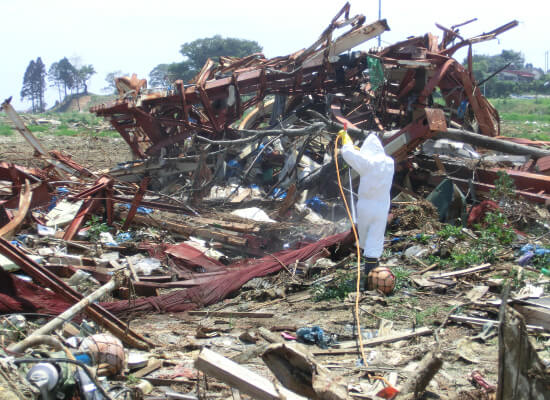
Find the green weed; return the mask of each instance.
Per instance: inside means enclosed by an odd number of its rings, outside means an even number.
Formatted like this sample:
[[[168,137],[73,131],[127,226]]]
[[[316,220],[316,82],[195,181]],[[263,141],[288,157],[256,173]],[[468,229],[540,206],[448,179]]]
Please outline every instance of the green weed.
[[[9,136],[13,135],[14,131],[13,130],[9,125],[0,123],[0,136]]]
[[[403,288],[411,286],[410,285],[410,276],[413,272],[412,270],[404,268],[405,267],[400,266],[396,266],[391,269],[396,279],[394,292],[396,292]]]
[[[312,288],[312,292],[314,301],[318,301],[336,299],[344,300],[348,294],[354,292],[356,289],[356,273],[349,271],[337,271],[336,275],[332,282],[315,284]]]
[[[49,130],[49,126],[45,124],[43,125],[28,125],[27,128],[32,132],[48,132]]]
[[[61,124],[53,133],[58,136],[76,136],[80,133],[76,131],[68,128],[68,126],[64,124]]]
[[[511,199],[515,197],[515,187],[513,179],[503,170],[499,170],[497,173],[497,178],[494,183],[495,188],[490,191],[491,196],[494,200],[499,201],[505,201]]]
[[[91,241],[98,241],[100,233],[105,232],[109,232],[110,228],[105,222],[101,222],[101,218],[95,215],[91,215],[90,219],[86,222],[85,226],[89,227],[88,233]]]
[[[450,224],[445,224],[441,230],[437,233],[438,236],[445,240],[450,238],[453,237],[457,239],[463,239],[465,235],[464,234],[461,227],[452,225]]]

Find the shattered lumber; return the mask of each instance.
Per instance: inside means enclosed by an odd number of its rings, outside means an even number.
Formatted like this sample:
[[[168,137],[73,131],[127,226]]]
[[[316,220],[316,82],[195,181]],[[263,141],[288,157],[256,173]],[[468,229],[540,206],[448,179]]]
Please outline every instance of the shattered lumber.
[[[373,347],[382,344],[395,342],[403,340],[407,340],[416,337],[432,334],[433,330],[427,327],[423,327],[414,331],[394,334],[386,336],[363,340],[363,347]],[[313,355],[330,355],[351,354],[355,354],[359,353],[356,340],[349,342],[345,342],[341,344],[342,348],[329,349],[325,350],[319,350],[313,351]]]
[[[295,400],[304,400],[305,398],[294,393],[280,386],[275,385],[265,378],[222,356],[206,348],[203,348],[195,362],[195,367],[205,373],[214,377],[219,380],[228,384],[232,387],[257,399],[264,400],[278,400],[282,399]]]
[[[443,362],[441,355],[436,352],[429,352],[422,360],[416,369],[416,372],[408,378],[401,388],[398,398],[404,398],[407,394],[412,394],[412,398],[417,398],[417,395],[423,392],[437,372],[441,369]]]
[[[335,376],[322,366],[310,355],[298,350],[294,346],[283,343],[271,344],[262,355],[263,361],[286,388],[310,399],[321,400],[342,400],[349,399],[347,384],[341,377]]]
[[[30,187],[29,181],[25,178],[25,187],[24,192],[20,195],[18,211],[17,215],[9,222],[5,225],[0,228],[0,237],[8,238],[12,237],[14,232],[23,222],[27,215],[29,208],[31,204],[33,194]]]
[[[499,347],[498,378],[497,400],[546,400],[550,398],[550,378],[545,367],[530,342],[523,318],[503,301],[500,310]]]

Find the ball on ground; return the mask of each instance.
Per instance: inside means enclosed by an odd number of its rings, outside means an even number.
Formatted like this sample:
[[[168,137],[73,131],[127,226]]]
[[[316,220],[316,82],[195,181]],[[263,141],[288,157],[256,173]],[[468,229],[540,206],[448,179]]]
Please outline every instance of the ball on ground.
[[[385,294],[390,294],[394,290],[396,278],[390,269],[386,267],[382,266],[378,266],[370,271],[367,278],[367,284],[368,290],[378,290]]]

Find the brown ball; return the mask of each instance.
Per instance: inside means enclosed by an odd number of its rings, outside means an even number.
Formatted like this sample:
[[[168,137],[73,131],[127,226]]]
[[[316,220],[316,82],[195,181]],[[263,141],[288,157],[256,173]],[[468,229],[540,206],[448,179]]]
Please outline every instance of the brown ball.
[[[367,284],[368,290],[378,290],[385,294],[390,294],[394,290],[396,278],[388,267],[379,266],[369,271],[367,278]]]

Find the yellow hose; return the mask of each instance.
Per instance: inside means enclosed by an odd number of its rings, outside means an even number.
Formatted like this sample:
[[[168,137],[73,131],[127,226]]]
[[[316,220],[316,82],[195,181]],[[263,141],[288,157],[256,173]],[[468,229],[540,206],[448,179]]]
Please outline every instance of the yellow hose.
[[[355,240],[357,253],[357,277],[356,286],[355,309],[355,316],[359,341],[360,353],[365,367],[368,367],[363,344],[361,328],[360,324],[359,311],[360,288],[361,270],[361,257],[359,239],[358,235],[342,185],[338,161],[338,141],[340,140],[340,136],[336,136],[334,154],[337,179],[340,192],[349,220],[350,220]],[[391,386],[389,382],[384,377],[378,376],[371,376],[367,371],[368,379],[375,379],[383,381],[386,385]]]

